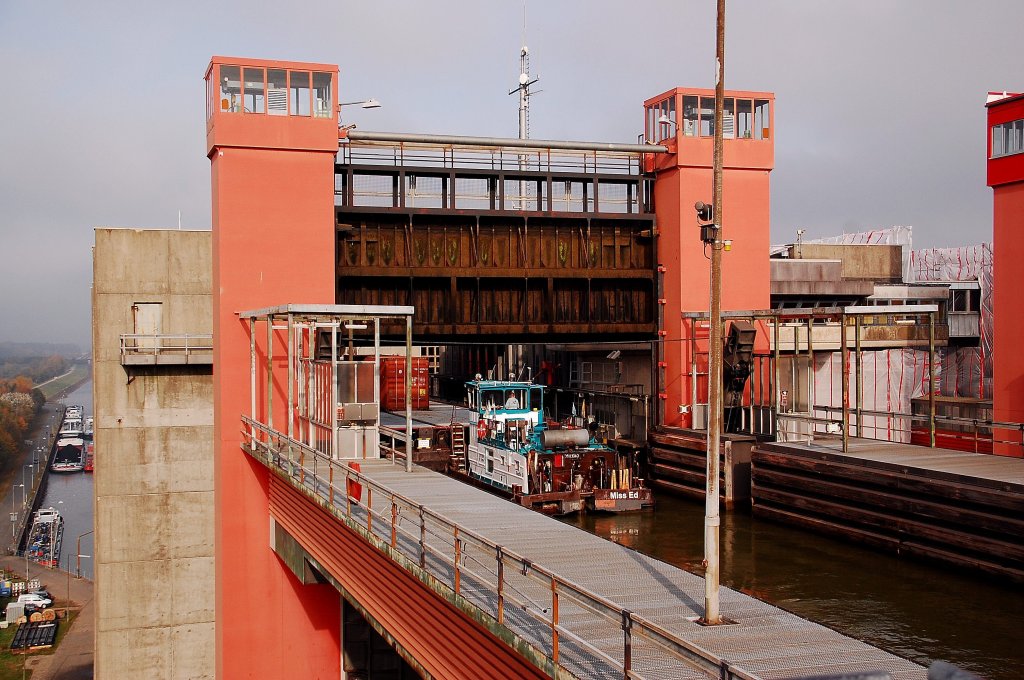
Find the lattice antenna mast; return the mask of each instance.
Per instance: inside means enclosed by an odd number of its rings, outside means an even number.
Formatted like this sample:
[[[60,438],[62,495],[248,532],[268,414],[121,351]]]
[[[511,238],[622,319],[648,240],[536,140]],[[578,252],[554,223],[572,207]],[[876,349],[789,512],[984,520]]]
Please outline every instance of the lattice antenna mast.
[[[531,95],[530,87],[539,81],[539,77],[531,77],[529,71],[530,66],[529,59],[529,48],[524,43],[520,55],[520,73],[518,86],[509,91],[509,95],[519,94],[519,139],[529,139],[529,100]]]

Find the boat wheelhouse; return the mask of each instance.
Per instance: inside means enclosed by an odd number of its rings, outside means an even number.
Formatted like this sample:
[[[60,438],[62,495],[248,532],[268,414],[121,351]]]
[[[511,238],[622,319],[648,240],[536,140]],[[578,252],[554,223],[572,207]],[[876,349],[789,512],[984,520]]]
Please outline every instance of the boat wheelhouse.
[[[585,508],[614,512],[639,509],[653,504],[653,497],[637,474],[637,462],[632,452],[620,453],[594,439],[592,430],[544,419],[544,387],[528,381],[504,381],[478,379],[467,383],[467,405],[471,414],[465,471],[474,483],[487,486],[507,495],[520,504],[553,514],[568,514]]]

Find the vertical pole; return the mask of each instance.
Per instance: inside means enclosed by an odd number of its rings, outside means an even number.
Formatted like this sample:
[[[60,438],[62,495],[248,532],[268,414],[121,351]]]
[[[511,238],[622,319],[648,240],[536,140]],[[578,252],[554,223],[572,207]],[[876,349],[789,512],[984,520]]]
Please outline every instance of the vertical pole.
[[[862,316],[858,314],[855,318],[855,335],[856,369],[856,423],[857,421],[856,433],[858,437],[865,437],[862,421],[863,417],[863,355],[861,343],[861,326]]]
[[[775,412],[775,426],[773,435],[777,437],[779,430],[781,402],[780,367],[780,318],[777,314],[774,319],[774,326],[773,330],[774,340],[774,356],[773,379],[773,404]]]
[[[255,319],[250,316],[249,323],[250,349],[250,417],[252,421],[256,422],[257,395],[257,372],[256,353],[255,330]],[[256,436],[255,426],[251,426],[250,433],[250,440],[251,444],[255,444]]]
[[[848,368],[849,356],[847,317],[844,312],[841,316],[841,390],[842,438],[842,449],[844,453],[848,452],[849,440],[849,372]]]
[[[723,122],[724,90],[725,0],[717,0],[716,43],[716,70],[714,150],[713,211],[715,226],[715,239],[711,247],[710,331],[709,412],[706,481],[705,531],[705,623],[712,625],[721,623],[719,608],[719,546],[720,524],[719,489],[719,458],[722,400],[722,327],[720,301],[721,285],[722,227]]]
[[[273,413],[272,406],[273,384],[273,368],[272,364],[273,356],[273,316],[268,315],[266,322],[267,334],[266,361],[267,380],[266,417],[266,424],[269,429],[273,429]]]
[[[935,312],[929,312],[929,381],[928,388],[929,410],[929,439],[931,448],[935,448],[936,444],[935,401]]]
[[[412,472],[412,440],[413,436],[412,429],[412,339],[412,316],[408,315],[406,322],[406,363],[405,386],[406,408],[406,439],[405,454],[406,456],[405,467],[406,472]]]
[[[330,424],[330,443],[332,460],[337,460],[340,456],[337,418],[338,412],[338,369],[337,364],[339,319],[335,318],[335,323],[331,325],[331,361],[328,376],[330,383],[331,400],[329,404]]]
[[[697,375],[697,365],[696,354],[697,350],[696,337],[696,330],[699,323],[699,319],[695,317],[690,319],[689,336],[691,373],[690,418],[690,426],[695,428],[695,424],[693,420],[694,410],[698,402]]]
[[[294,437],[294,429],[293,425],[295,414],[294,402],[295,398],[294,390],[295,374],[295,340],[293,322],[293,316],[290,312],[287,316],[287,346],[288,368],[287,381],[288,379],[287,394],[287,427],[286,431],[289,438]]]
[[[807,362],[808,366],[807,389],[807,398],[808,415],[813,418],[814,412],[814,398],[813,394],[814,390],[814,367],[813,344],[813,313],[808,316],[807,331]],[[813,440],[814,425],[813,421],[809,421]]]

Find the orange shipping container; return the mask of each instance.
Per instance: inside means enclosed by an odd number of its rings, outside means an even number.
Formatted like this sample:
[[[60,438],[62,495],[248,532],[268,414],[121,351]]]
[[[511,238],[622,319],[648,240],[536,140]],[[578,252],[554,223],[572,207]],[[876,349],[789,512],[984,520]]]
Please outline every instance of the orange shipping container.
[[[406,359],[402,356],[386,356],[381,358],[381,400],[383,409],[391,411],[401,411],[405,409]],[[429,410],[429,366],[427,357],[412,357],[412,409],[417,410]]]

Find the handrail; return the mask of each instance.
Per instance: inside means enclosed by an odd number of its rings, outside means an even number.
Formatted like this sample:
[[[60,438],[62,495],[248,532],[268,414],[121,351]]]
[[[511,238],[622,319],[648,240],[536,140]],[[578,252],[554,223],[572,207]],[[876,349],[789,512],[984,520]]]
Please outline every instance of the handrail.
[[[425,578],[413,567],[450,587],[453,593],[518,633],[522,639],[537,641],[537,633],[517,621],[522,613],[548,631],[542,644],[547,646],[549,658],[557,667],[566,639],[575,647],[582,647],[622,672],[624,678],[644,678],[633,667],[634,655],[633,637],[639,637],[673,658],[725,679],[755,680],[759,677],[740,670],[702,647],[677,636],[632,611],[479,534],[352,469],[345,460],[337,460],[247,417],[242,416],[243,451],[273,469],[280,471],[291,484],[328,503],[339,517],[397,553],[409,564],[396,560],[417,578]],[[558,609],[566,603],[592,613],[623,632],[622,658],[601,651],[560,623]],[[467,592],[461,585],[469,577],[480,588]],[[362,487],[358,497],[349,492],[355,484]],[[511,623],[505,615],[513,611],[518,618]],[[373,496],[387,500],[374,507]],[[544,607],[537,604],[544,597]]]
[[[164,352],[179,352],[183,351],[187,354],[194,352],[213,352],[212,334],[120,334],[120,348],[121,354],[158,354]],[[139,344],[140,339],[144,344]]]

